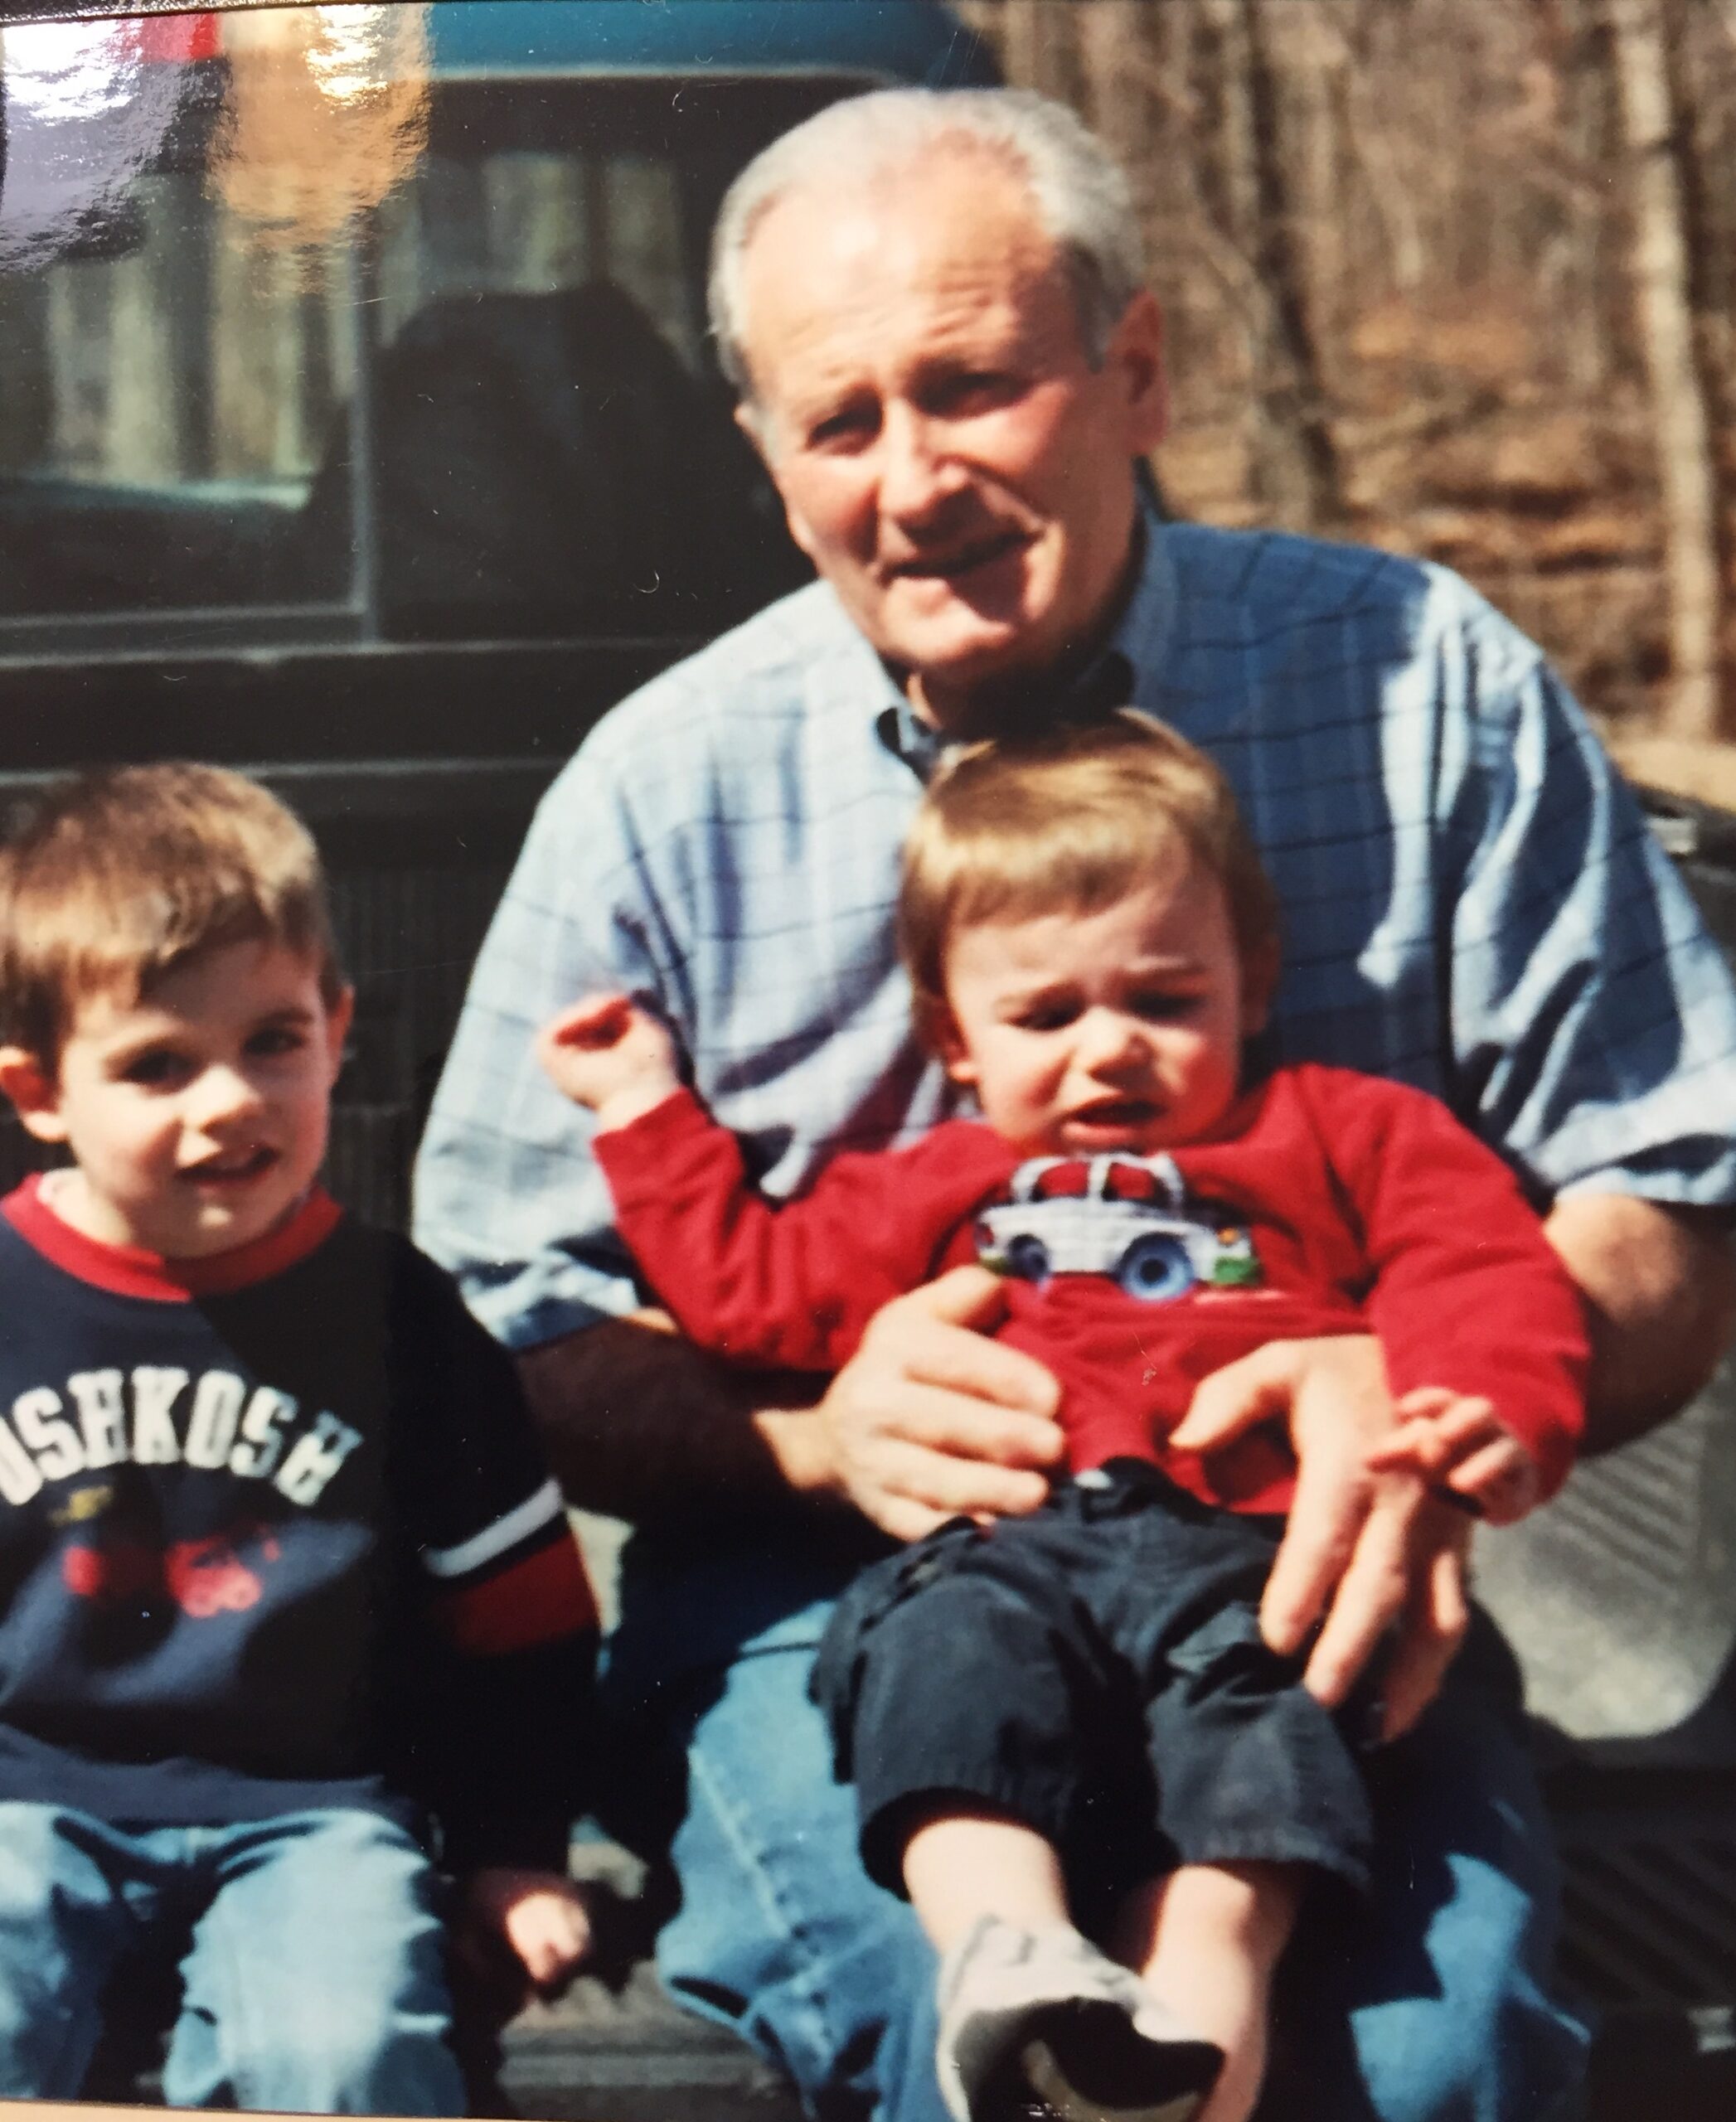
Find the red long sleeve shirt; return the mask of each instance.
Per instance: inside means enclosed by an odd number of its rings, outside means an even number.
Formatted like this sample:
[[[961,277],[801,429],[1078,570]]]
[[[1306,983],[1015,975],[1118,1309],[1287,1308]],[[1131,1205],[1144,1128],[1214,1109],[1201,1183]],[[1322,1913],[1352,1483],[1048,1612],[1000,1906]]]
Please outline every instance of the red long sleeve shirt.
[[[1150,1160],[1180,1183],[1190,1252],[1207,1270],[1166,1297],[1133,1295],[1108,1272],[1054,1272],[1040,1282],[1011,1278],[1001,1338],[1040,1359],[1061,1381],[1069,1463],[1076,1471],[1127,1455],[1154,1461],[1193,1494],[1245,1511],[1279,1511],[1289,1503],[1294,1461],[1276,1422],[1205,1460],[1166,1443],[1202,1378],[1270,1340],[1371,1331],[1380,1337],[1394,1394],[1428,1384],[1488,1398],[1540,1463],[1546,1493],[1565,1477],[1581,1428],[1588,1348],[1579,1298],[1506,1166],[1430,1096],[1379,1078],[1306,1063],[1277,1072],[1238,1101],[1211,1138]],[[806,1194],[780,1205],[754,1191],[734,1138],[682,1092],[626,1127],[598,1136],[595,1148],[614,1195],[619,1229],[658,1295],[692,1340],[745,1363],[825,1371],[841,1367],[883,1303],[961,1262],[1004,1249],[1009,1191],[1025,1159],[979,1122],[951,1121],[901,1151],[839,1155]],[[1129,1223],[1117,1203],[1069,1201],[1062,1214],[1105,1214],[1113,1246]]]

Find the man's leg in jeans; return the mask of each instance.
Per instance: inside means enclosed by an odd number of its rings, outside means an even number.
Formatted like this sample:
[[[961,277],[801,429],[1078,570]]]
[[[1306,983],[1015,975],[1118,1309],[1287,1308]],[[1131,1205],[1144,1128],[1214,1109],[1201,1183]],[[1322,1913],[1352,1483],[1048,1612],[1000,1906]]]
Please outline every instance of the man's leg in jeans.
[[[614,1728],[618,1772],[602,1810],[607,1825],[647,1853],[668,1847],[680,1881],[680,1909],[658,1940],[658,1969],[672,1994],[700,2013],[734,2028],[796,2081],[812,2114],[840,2122],[946,2122],[934,2071],[934,1956],[906,1903],[871,1885],[859,1865],[854,1791],[835,1782],[825,1722],[807,1694],[807,1678],[836,1596],[861,1565],[892,1545],[840,1517],[804,1533],[787,1521],[757,1527],[685,1528],[676,1537],[638,1533],[623,1558],[619,1625],[607,1645],[601,1700]]]
[[[1272,2083],[1262,2122],[1564,2122],[1573,2113],[1588,2047],[1584,2028],[1548,1994],[1556,1928],[1557,1870],[1550,1833],[1525,1741],[1510,1656],[1482,1617],[1424,1722],[1372,1766],[1377,1835],[1372,1903],[1361,1917],[1337,1901],[1322,1901],[1305,1915],[1288,1963],[1280,2022],[1289,2069]]]
[[[857,1862],[855,1797],[831,1777],[829,1737],[806,1691],[812,1650],[793,1645],[747,1653],[728,1671],[718,1697],[699,1717],[689,1748],[688,1805],[671,1851],[681,1884],[681,1908],[659,1940],[658,1968],[674,1994],[729,2021],[791,2074],[816,2114],[892,2122],[946,2122],[935,2074],[934,1956],[907,1904],[870,1883]]]
[[[686,1812],[672,1844],[683,1900],[659,1947],[660,1967],[673,1991],[696,2008],[735,2026],[797,2081],[812,2111],[832,2122],[943,2122],[933,2068],[933,1957],[906,1906],[866,1882],[856,1859],[853,1795],[833,1784],[822,1721],[806,1695],[807,1674],[829,1609],[817,1571],[773,1565],[765,1548],[735,1563],[744,1572],[728,1637],[735,1654],[675,1685],[657,1685],[657,1667],[725,1619],[732,1598],[728,1567],[662,1584],[663,1608],[613,1677],[642,1705],[694,1688],[699,1706],[672,1738],[690,1740]],[[1554,1933],[1554,1863],[1517,1718],[1501,1698],[1500,1645],[1482,1645],[1467,1654],[1426,1727],[1377,1772],[1375,1906],[1360,1923],[1323,1902],[1292,1951],[1283,2029],[1292,2069],[1275,2077],[1261,2122],[1555,2122],[1581,2071],[1584,2036],[1542,1993]],[[744,1625],[739,1609],[750,1600],[758,1621]]]

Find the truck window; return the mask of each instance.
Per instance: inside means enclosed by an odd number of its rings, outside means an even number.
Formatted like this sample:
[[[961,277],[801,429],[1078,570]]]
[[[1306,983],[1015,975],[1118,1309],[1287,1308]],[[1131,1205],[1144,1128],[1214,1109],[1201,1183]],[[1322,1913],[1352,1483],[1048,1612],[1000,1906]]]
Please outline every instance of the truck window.
[[[319,230],[278,225],[254,171],[244,192],[225,162],[238,80],[217,38],[238,34],[227,17],[196,53],[138,69],[155,97],[153,148],[47,239],[0,249],[0,652],[30,646],[260,642],[703,635],[802,579],[768,489],[733,424],[704,342],[705,238],[723,184],[754,148],[846,85],[822,76],[667,83],[551,75],[410,81],[415,146],[398,180]],[[7,31],[2,51],[9,168],[27,172],[32,119],[50,117],[66,40],[139,34],[139,24],[50,24]]]
[[[405,1218],[411,1156],[470,969],[537,797],[596,718],[655,673],[806,574],[732,410],[704,337],[705,252],[724,187],[756,149],[834,97],[892,79],[990,80],[987,53],[929,0],[394,0],[392,4],[181,9],[72,21],[61,0],[43,0],[32,22],[0,6],[0,821],[46,777],[119,758],[208,758],[265,774],[319,836],[358,1009],[334,1118],[328,1174],[347,1206],[394,1224]],[[0,1112],[0,1190],[46,1153]]]

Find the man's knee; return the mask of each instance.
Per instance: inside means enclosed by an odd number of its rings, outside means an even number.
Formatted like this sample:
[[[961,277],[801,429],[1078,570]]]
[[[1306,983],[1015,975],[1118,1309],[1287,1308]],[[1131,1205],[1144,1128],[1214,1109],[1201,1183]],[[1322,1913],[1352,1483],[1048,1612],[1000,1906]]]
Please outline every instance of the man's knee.
[[[1377,1762],[1374,1776],[1379,1836],[1373,1894],[1360,1920],[1321,1907],[1311,1919],[1307,1949],[1292,1969],[1290,2032],[1314,2085],[1344,2088],[1333,2114],[1380,2122],[1555,2122],[1583,2076],[1587,2033],[1549,1994],[1558,1872],[1546,1818],[1520,1732],[1506,1706],[1460,1683],[1429,1719],[1429,1728]],[[1321,2110],[1306,2099],[1292,2111],[1310,2115]]]
[[[1588,2038],[1583,2027],[1544,1994],[1523,1969],[1510,1963],[1476,1980],[1462,1967],[1438,1995],[1409,1998],[1371,2007],[1352,2016],[1352,2033],[1370,2111],[1382,2122],[1548,2122],[1564,2115],[1583,2074]]]
[[[1382,2122],[1436,2122],[1436,2118],[1463,2116],[1466,2122],[1549,2122],[1582,2079],[1588,2042],[1585,2028],[1549,1994],[1555,1928],[1556,1863],[1546,1825],[1516,1792],[1490,1799],[1481,1848],[1447,1855],[1453,1890],[1436,1910],[1421,1939],[1431,1978],[1418,1993],[1357,2015],[1355,2023],[1362,2068]]]

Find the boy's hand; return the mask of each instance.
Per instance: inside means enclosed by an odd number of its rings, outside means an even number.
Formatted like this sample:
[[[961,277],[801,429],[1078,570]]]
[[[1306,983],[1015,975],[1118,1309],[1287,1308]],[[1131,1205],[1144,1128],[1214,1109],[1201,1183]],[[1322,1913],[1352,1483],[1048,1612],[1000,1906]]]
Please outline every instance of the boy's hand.
[[[621,994],[592,994],[568,1007],[544,1028],[536,1042],[537,1058],[556,1088],[574,1102],[591,1109],[601,1131],[621,1127],[654,1108],[679,1087],[676,1045],[666,1026]]]
[[[583,1891],[565,1875],[537,1870],[501,1868],[479,1870],[463,1882],[463,1922],[489,1940],[504,1942],[536,1991],[550,1994],[562,1986],[589,1955],[592,1927]]]
[[[1366,1452],[1365,1464],[1375,1472],[1413,1471],[1495,1525],[1513,1524],[1526,1514],[1539,1501],[1540,1479],[1535,1459],[1500,1420],[1494,1404],[1486,1398],[1459,1394],[1445,1388],[1420,1387],[1396,1403],[1399,1427]]]

